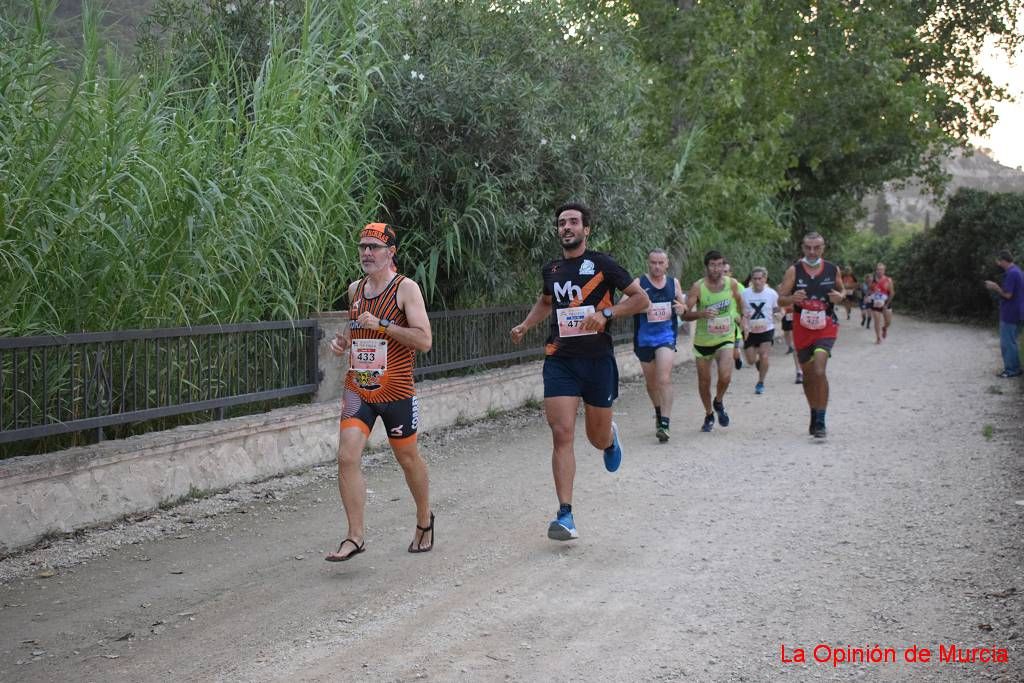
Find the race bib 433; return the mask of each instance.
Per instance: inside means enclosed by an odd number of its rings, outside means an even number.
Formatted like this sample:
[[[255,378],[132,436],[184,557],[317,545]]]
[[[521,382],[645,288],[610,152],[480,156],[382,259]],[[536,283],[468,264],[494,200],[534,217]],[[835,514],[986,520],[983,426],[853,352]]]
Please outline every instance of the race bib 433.
[[[361,339],[352,341],[349,369],[356,372],[374,371],[378,375],[383,373],[387,367],[387,353],[388,339]]]

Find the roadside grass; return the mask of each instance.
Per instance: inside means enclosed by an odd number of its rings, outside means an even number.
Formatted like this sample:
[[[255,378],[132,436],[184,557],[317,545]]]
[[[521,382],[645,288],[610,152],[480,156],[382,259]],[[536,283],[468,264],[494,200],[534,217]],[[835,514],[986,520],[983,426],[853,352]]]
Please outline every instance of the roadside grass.
[[[523,403],[523,407],[530,410],[538,410],[542,408],[543,404],[541,400],[536,398],[529,398]]]
[[[160,502],[158,506],[160,510],[167,510],[176,507],[185,503],[210,497],[220,491],[205,491],[198,488],[193,484],[190,484],[188,492],[179,496],[168,498]]]

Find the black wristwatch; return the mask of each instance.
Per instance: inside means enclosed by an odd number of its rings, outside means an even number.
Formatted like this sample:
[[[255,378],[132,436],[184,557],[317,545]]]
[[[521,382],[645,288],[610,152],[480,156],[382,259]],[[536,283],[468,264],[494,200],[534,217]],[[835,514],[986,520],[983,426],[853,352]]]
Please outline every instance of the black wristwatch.
[[[613,312],[610,306],[601,311],[603,315],[607,320],[611,320],[613,317]]]
[[[378,325],[381,330],[386,330],[391,326],[391,321],[384,319],[380,319]]]

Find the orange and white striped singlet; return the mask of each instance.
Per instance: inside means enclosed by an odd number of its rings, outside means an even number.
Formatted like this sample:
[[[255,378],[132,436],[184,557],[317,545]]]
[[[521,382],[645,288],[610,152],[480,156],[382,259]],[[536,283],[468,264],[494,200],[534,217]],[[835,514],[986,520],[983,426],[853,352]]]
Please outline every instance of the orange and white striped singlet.
[[[356,328],[350,330],[354,345],[359,340],[387,340],[386,367],[382,374],[350,370],[346,375],[345,387],[357,393],[365,403],[383,403],[405,399],[415,395],[413,372],[415,361],[415,351],[376,329],[371,330]],[[365,278],[358,283],[349,311],[350,321],[355,321],[365,311],[381,319],[385,319],[398,326],[407,327],[409,322],[397,302],[397,294],[400,283],[406,278],[396,273],[393,278],[381,293],[371,298],[364,297]]]

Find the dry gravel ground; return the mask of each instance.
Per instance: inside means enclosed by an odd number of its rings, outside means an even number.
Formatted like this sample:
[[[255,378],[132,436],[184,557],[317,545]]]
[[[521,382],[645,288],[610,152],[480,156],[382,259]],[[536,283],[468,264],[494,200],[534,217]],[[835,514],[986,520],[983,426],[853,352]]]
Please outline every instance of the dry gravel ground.
[[[1024,680],[1024,426],[1021,381],[997,379],[997,342],[991,330],[898,319],[888,342],[876,348],[871,332],[845,324],[831,367],[830,437],[823,444],[806,437],[807,410],[784,349],[776,348],[766,395],[753,395],[754,371],[738,371],[726,403],[734,425],[702,435],[692,363],[676,371],[677,407],[670,444],[655,442],[649,405],[641,383],[626,383],[616,408],[626,451],[621,471],[604,472],[599,455],[579,438],[575,511],[581,539],[563,544],[547,540],[544,530],[556,507],[549,469],[550,436],[540,411],[526,409],[485,422],[423,437],[434,489],[438,546],[429,555],[406,554],[413,523],[410,496],[390,455],[368,457],[368,551],[349,563],[328,564],[320,558],[342,538],[341,514],[330,466],[238,489],[109,529],[91,531],[0,562],[0,681],[293,680],[694,680],[698,681],[863,680],[935,681]],[[905,648],[949,646],[1005,648],[1006,664],[902,663]],[[893,647],[900,664],[815,664],[812,647]],[[783,663],[780,647],[806,649],[809,663]]]

